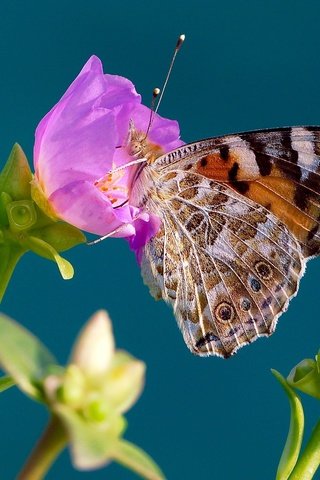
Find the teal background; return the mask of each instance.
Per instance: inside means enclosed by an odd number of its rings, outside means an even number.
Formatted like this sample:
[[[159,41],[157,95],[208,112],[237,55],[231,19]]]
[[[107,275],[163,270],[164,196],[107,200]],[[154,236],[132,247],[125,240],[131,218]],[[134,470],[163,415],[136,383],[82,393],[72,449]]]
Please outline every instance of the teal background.
[[[40,119],[59,98],[91,54],[96,54],[104,61],[105,72],[121,74],[131,79],[148,105],[153,87],[161,85],[177,36],[183,32],[187,36],[160,110],[161,115],[179,120],[182,138],[187,141],[233,132],[260,128],[320,123],[320,90],[319,21],[320,5],[318,1],[273,0],[269,1],[147,1],[34,1],[2,0],[0,4],[0,156],[3,165],[14,141],[22,144],[31,162],[34,130]],[[63,364],[66,360],[75,336],[90,314],[100,308],[107,308],[112,318],[118,346],[144,360],[147,365],[146,386],[142,397],[127,416],[130,425],[125,437],[143,447],[161,466],[169,479],[221,478],[225,479],[268,480],[273,478],[288,429],[289,413],[287,401],[279,385],[270,373],[271,366],[285,374],[304,357],[312,357],[319,349],[319,261],[311,261],[298,295],[282,318],[273,337],[261,340],[243,349],[231,360],[195,358],[185,347],[171,311],[164,303],[153,301],[143,284],[137,264],[125,241],[112,239],[93,247],[79,246],[65,255],[76,268],[74,280],[66,282],[61,279],[54,264],[30,254],[24,257],[17,268],[1,308],[39,336]],[[0,396],[0,479],[13,479],[46,424],[47,414],[42,407],[13,389]],[[67,451],[58,459],[47,479],[135,479],[134,475],[114,464],[93,474],[73,471]],[[319,413],[319,406],[316,400],[305,398],[308,435]]]

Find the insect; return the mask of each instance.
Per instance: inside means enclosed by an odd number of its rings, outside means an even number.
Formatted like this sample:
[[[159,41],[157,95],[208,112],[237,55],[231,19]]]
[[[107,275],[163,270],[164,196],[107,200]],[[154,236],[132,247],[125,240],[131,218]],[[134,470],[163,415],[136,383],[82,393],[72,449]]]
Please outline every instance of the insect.
[[[134,160],[113,170],[111,174],[134,164],[140,164],[133,177],[129,199],[124,202],[156,215],[161,221],[158,233],[143,246],[141,262],[142,276],[154,298],[163,299],[172,306],[186,344],[193,353],[202,356],[215,355],[226,358],[236,353],[239,348],[263,336],[269,336],[274,332],[279,316],[287,309],[290,299],[296,294],[308,260],[320,254],[320,126],[291,127],[247,132],[207,139],[184,145],[168,153],[148,140],[148,134],[154,115],[157,111],[178,51],[185,39],[183,34],[178,40],[156,109],[152,110],[147,131],[138,131],[131,120],[126,148]],[[117,230],[93,242],[94,243],[114,234]],[[160,89],[154,89],[154,99],[160,93]]]
[[[287,308],[290,300],[296,293],[308,259],[319,254],[320,246],[319,220],[320,216],[320,127],[293,127],[249,132],[204,140],[185,145],[162,156],[148,141],[144,133],[133,131],[129,147],[134,150],[135,155],[147,159],[139,168],[130,196],[130,202],[155,214],[162,220],[160,230],[144,247],[141,265],[143,278],[155,299],[162,298],[172,306],[186,344],[193,353],[204,356],[217,355],[226,358],[259,337],[272,335],[279,317]]]

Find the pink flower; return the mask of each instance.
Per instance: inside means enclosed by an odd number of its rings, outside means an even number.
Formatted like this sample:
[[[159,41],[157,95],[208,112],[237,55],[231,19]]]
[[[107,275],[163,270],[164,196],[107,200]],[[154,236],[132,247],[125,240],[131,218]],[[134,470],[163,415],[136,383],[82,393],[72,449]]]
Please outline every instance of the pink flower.
[[[35,175],[34,184],[34,199],[47,213],[81,229],[99,235],[108,235],[122,237],[130,237],[130,245],[135,250],[139,250],[158,230],[161,221],[156,217],[128,203],[130,184],[137,166],[131,166],[112,174],[108,172],[135,159],[129,155],[127,146],[130,122],[141,132],[146,132],[150,116],[150,109],[141,104],[141,98],[130,81],[122,77],[103,73],[101,61],[93,55],[85,65],[77,77],[59,101],[41,121],[36,130],[34,152]],[[179,128],[177,122],[155,115],[148,137],[149,141],[157,145],[164,153],[183,144],[179,137]]]

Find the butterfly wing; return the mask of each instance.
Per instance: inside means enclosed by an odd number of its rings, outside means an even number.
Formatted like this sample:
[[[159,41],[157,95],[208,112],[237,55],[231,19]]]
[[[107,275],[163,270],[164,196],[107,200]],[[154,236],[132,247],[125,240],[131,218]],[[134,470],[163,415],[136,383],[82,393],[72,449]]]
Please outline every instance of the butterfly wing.
[[[192,352],[201,355],[216,355],[227,357],[236,352],[239,347],[251,342],[260,336],[270,335],[275,329],[277,318],[286,308],[290,299],[296,292],[300,278],[303,273],[305,261],[302,257],[300,244],[281,222],[265,208],[244,197],[225,184],[220,184],[198,174],[178,170],[164,173],[158,186],[159,190],[153,193],[153,208],[160,208],[156,213],[161,216],[162,224],[159,233],[146,244],[142,261],[142,274],[152,293],[157,298],[162,298],[172,305],[186,343]]]
[[[162,298],[172,305],[187,345],[195,354],[228,356],[260,336],[268,336],[274,331],[278,317],[287,308],[290,298],[295,295],[308,258],[319,254],[320,178],[320,127],[295,127],[251,132],[205,140],[184,146],[160,157],[147,167],[157,173],[151,196],[146,196],[146,207],[162,218],[161,230],[145,246],[142,262],[142,274],[155,298]]]
[[[194,172],[216,181],[226,183],[233,189],[248,198],[265,207],[286,225],[289,230],[300,242],[304,256],[308,257],[319,254],[320,246],[320,232],[319,228],[320,206],[319,194],[320,190],[320,127],[293,127],[273,130],[256,131],[205,140],[184,146],[163,156],[156,160],[154,167],[160,171],[177,170],[186,170]]]

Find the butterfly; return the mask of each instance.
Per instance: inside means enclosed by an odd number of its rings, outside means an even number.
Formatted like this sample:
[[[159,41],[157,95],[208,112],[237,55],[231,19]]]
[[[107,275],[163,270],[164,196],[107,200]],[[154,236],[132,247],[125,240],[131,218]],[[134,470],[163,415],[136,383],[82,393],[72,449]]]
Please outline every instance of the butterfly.
[[[132,203],[158,216],[162,222],[159,231],[144,247],[141,264],[143,279],[156,299],[163,299],[172,306],[186,344],[193,353],[202,356],[216,355],[227,358],[235,353],[241,347],[263,336],[270,336],[274,331],[279,317],[287,308],[290,300],[297,292],[300,280],[304,273],[307,260],[319,254],[320,246],[320,127],[293,127],[248,132],[207,139],[188,144],[166,154],[155,152],[144,135],[134,132],[131,139],[131,146],[135,153],[148,159],[140,168],[131,191]]]

